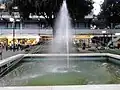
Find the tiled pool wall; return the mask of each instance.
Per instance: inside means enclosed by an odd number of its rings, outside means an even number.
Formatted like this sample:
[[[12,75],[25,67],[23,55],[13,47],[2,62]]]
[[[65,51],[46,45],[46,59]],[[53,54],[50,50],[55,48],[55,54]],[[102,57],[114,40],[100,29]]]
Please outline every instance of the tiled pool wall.
[[[116,64],[120,64],[120,59],[112,57],[110,57],[109,56],[108,61]]]
[[[13,56],[0,61],[0,77],[4,75],[7,71],[18,63],[19,63],[19,61],[23,59],[24,55],[20,54]]]
[[[84,54],[70,54],[70,57],[77,57],[78,58],[79,56],[80,60],[95,61],[101,61],[110,62],[116,64],[120,64],[120,55],[118,55],[107,53],[88,53]],[[64,54],[25,54],[24,57],[24,61],[25,59],[29,60],[37,58],[48,57],[62,57],[62,56],[66,57],[68,55]]]
[[[116,64],[120,64],[120,55],[117,55],[108,53],[106,56],[109,58],[107,59],[108,61]]]
[[[73,57],[73,58],[76,57],[81,59],[79,60],[99,60],[97,61],[102,60],[107,60],[108,58],[106,54],[96,53],[97,54],[93,53],[95,54],[90,53],[92,54],[88,53],[90,54],[68,54],[70,58]],[[57,61],[59,57],[67,57],[67,54],[25,54],[24,57],[24,59],[29,59],[29,60],[37,58],[46,58],[57,57]]]
[[[100,56],[95,56],[93,57],[93,56],[77,56],[77,58],[79,58],[79,60],[87,60],[87,61],[94,61],[95,60],[95,61],[104,61],[104,60],[107,60],[109,58],[105,56],[101,56],[101,57]],[[25,57],[23,58],[24,60],[32,60],[33,59],[33,60],[37,58],[38,59],[38,58],[45,58],[45,57],[40,56],[40,57]],[[59,56],[57,57],[57,60],[62,60],[62,59],[59,59]],[[50,58],[49,56],[47,57],[46,58]],[[72,58],[75,58],[72,56]],[[52,59],[55,60],[55,59]],[[61,56],[60,56],[61,57]],[[65,57],[64,57],[65,58]],[[71,57],[70,58],[71,58]],[[76,58],[76,57],[75,57]],[[47,60],[48,60],[48,59]],[[70,60],[71,60],[71,59]]]
[[[81,61],[82,60],[96,60],[100,61],[103,60],[104,61],[105,60],[120,64],[120,55],[111,54],[107,53],[86,53],[84,54],[67,54],[71,57],[79,57]],[[6,59],[1,60],[0,63],[0,67],[4,66],[4,65],[12,63],[16,61],[18,61],[18,62],[23,59],[24,59],[28,58],[26,59],[31,58],[29,60],[33,59],[34,58],[50,57],[63,57],[61,56],[65,57],[68,55],[66,54],[20,54],[13,56]]]

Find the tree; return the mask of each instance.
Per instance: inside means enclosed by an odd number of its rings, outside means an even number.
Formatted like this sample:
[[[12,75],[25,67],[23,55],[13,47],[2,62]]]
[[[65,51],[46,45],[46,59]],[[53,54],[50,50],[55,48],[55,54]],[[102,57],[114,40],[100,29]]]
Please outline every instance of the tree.
[[[7,8],[8,6],[8,11],[11,13],[13,11],[13,7],[17,6],[18,8],[19,13],[20,11],[20,16],[24,18],[22,19],[29,19],[29,17],[30,13],[34,15],[44,16],[44,17],[47,21],[50,26],[51,24],[51,28],[52,26],[54,30],[53,24],[58,12],[59,12],[61,6],[63,2],[63,0],[9,0],[6,4]],[[67,0],[67,4],[70,15],[72,19],[72,21],[74,21],[78,20],[78,21],[82,18],[84,18],[84,16],[89,14],[93,8],[92,4],[93,4],[92,0]]]
[[[8,10],[10,13],[14,10],[11,9],[16,6],[18,7],[18,11],[20,12],[20,16],[24,18],[22,19],[29,19],[30,12],[33,16],[34,15],[44,16],[46,20],[47,20],[49,24],[51,24],[53,19],[55,18],[57,13],[59,10],[62,3],[62,0],[12,0],[8,2],[6,3],[8,4],[6,4],[8,8]]]
[[[10,12],[12,11],[12,7],[17,6],[18,6],[18,11],[19,11],[21,16],[25,19],[28,19],[30,13],[33,14],[40,15],[44,16],[49,23],[53,23],[51,22],[56,18],[58,11],[59,11],[62,4],[63,0],[9,0],[6,5],[8,6],[8,11]],[[67,3],[69,11],[70,14],[72,19],[74,20],[72,21],[77,20],[81,20],[79,19],[84,18],[84,16],[89,14],[93,8],[92,4],[93,4],[92,0],[67,0]]]
[[[107,1],[103,3],[102,7],[102,11],[100,16],[103,16],[104,14],[104,17],[106,20],[107,25],[110,25],[110,23],[116,24],[114,23],[120,23],[120,0],[107,0]]]
[[[78,21],[79,22],[82,18],[83,20],[84,16],[90,14],[90,13],[93,8],[93,1],[91,0],[67,0],[68,8],[70,15],[73,21]]]

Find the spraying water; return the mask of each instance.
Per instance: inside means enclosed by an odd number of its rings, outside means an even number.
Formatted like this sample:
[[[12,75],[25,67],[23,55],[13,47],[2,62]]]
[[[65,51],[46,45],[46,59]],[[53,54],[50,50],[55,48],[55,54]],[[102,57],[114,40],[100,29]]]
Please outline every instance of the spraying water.
[[[63,1],[63,3],[59,13],[58,14],[55,24],[55,28],[56,32],[54,37],[55,37],[53,41],[52,46],[50,51],[52,51],[52,53],[63,53],[67,54],[67,68],[69,68],[69,45],[71,41],[71,39],[69,39],[73,36],[72,35],[70,30],[72,30],[71,27],[70,18],[68,13],[67,4],[66,6],[66,1]]]

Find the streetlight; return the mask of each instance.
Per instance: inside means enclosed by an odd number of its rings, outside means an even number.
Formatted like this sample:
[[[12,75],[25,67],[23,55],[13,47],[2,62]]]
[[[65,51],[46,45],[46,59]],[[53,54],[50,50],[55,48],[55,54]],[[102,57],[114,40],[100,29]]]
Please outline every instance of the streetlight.
[[[12,21],[12,26],[13,34],[12,32],[13,36],[13,47],[12,47],[14,52],[15,49],[15,23],[16,21],[20,21],[20,20],[16,18],[20,18],[18,17],[19,15],[20,14],[15,11],[18,11],[18,7],[17,6],[13,6],[15,7],[12,7],[13,11],[10,18],[9,19],[11,23]]]
[[[13,33],[13,47],[12,47],[14,52],[15,48],[15,27],[14,29],[15,25],[15,19],[11,17],[9,20],[10,20],[11,23],[12,21],[12,27],[13,31],[12,35]]]
[[[38,16],[38,25],[39,27],[38,34],[40,37],[40,16]]]

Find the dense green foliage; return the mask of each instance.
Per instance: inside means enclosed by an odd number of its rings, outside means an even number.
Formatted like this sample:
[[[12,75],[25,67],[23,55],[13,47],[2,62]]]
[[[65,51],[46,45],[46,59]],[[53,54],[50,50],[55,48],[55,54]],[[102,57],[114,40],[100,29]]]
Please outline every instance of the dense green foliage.
[[[107,0],[103,3],[102,7],[103,11],[101,12],[101,16],[104,15],[104,17],[108,23],[120,23],[120,0]]]
[[[79,20],[83,19],[85,15],[88,15],[91,11],[93,8],[93,4],[92,0],[67,0],[68,8],[70,14],[73,21],[78,21],[79,23]]]
[[[57,14],[60,9],[61,4],[62,6],[63,0],[11,0],[6,4],[10,13],[11,12],[14,10],[12,8],[16,6],[18,6],[18,10],[20,13],[21,17],[25,18],[23,19],[28,19],[30,14],[30,13],[34,15],[37,14],[35,15],[40,15],[44,16],[46,20],[47,20],[49,24],[52,24],[53,20],[55,19]],[[67,4],[68,6],[69,12],[73,21],[80,20],[82,18],[84,18],[84,16],[89,14],[93,8],[92,4],[93,4],[92,0],[67,0]]]

